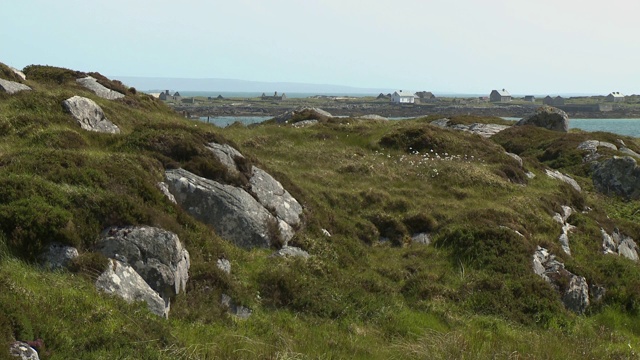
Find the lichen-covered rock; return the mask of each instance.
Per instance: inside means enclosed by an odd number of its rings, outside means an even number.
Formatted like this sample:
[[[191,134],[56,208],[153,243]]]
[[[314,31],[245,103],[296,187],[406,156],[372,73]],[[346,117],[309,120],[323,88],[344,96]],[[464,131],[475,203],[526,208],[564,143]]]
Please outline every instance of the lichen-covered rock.
[[[546,175],[550,177],[564,182],[572,186],[576,191],[581,192],[581,188],[577,182],[572,178],[565,174],[558,172],[560,171],[547,169],[545,171]]]
[[[140,275],[129,265],[113,259],[109,259],[108,265],[104,272],[99,276],[95,284],[98,289],[107,293],[118,296],[129,302],[140,301],[145,301],[150,311],[155,314],[167,318],[169,311],[169,307],[156,291],[154,291]]]
[[[543,106],[538,108],[535,114],[521,120],[514,125],[516,126],[531,125],[548,129],[549,130],[560,132],[568,132],[569,126],[569,117],[564,111],[550,106]]]
[[[135,270],[149,285],[153,289],[159,293],[166,303],[170,304],[170,299],[185,289],[188,278],[188,270],[190,266],[190,259],[188,251],[184,249],[177,235],[171,232],[158,228],[146,226],[129,226],[127,227],[112,227],[103,231],[98,240],[96,246],[97,251],[110,258],[117,259],[132,266]]]
[[[237,150],[228,144],[224,144],[224,145],[212,142],[207,144],[206,147],[208,149],[212,152],[227,169],[231,174],[238,174],[239,172],[235,159],[244,159],[244,156]]]
[[[108,120],[100,106],[90,99],[78,96],[74,96],[63,101],[63,106],[67,109],[80,125],[82,129],[90,131],[115,134],[121,133],[117,125]]]
[[[510,156],[512,158],[518,162],[520,168],[523,168],[523,159],[518,155],[513,153],[507,152],[506,151],[506,155]]]
[[[26,80],[26,75],[21,71],[13,67],[9,67],[14,73],[15,74],[19,77],[24,81]]]
[[[285,222],[292,227],[296,227],[300,225],[301,221],[300,217],[303,209],[296,199],[291,196],[289,192],[285,190],[281,184],[268,173],[254,166],[252,169],[252,175],[250,179],[251,190],[256,196],[258,201],[267,209],[272,209],[277,217]]]
[[[12,343],[9,350],[9,354],[13,357],[22,360],[39,360],[39,356],[36,350],[32,348],[28,343],[17,341]]]
[[[430,235],[427,233],[417,233],[412,236],[412,243],[424,245],[430,245],[431,241]]]
[[[430,122],[432,125],[440,127],[445,128],[473,133],[479,135],[483,137],[488,138],[510,127],[506,125],[493,124],[475,123],[469,125],[461,124],[450,124],[450,119],[444,118]]]
[[[277,123],[286,123],[307,120],[318,120],[330,118],[333,116],[329,113],[319,108],[307,107],[304,107],[289,111],[288,111],[274,118]]]
[[[78,250],[76,248],[57,243],[54,243],[49,245],[48,249],[41,256],[41,261],[44,267],[48,269],[53,270],[59,269],[67,267],[70,261],[79,256]]]
[[[589,295],[589,287],[585,278],[574,274],[565,269],[564,264],[556,260],[554,256],[546,249],[538,246],[537,250],[533,256],[533,269],[536,274],[540,276],[547,282],[553,286],[553,288],[561,294],[563,303],[567,309],[577,313],[584,313],[590,302]]]
[[[10,94],[14,94],[21,91],[28,91],[32,90],[29,86],[16,82],[0,79],[0,91],[2,91],[6,92]]]
[[[621,157],[615,156],[607,160],[593,165],[592,181],[595,187],[598,191],[607,195],[617,195],[632,200],[640,199],[640,169],[637,164],[637,162],[633,157],[627,156]]]
[[[586,153],[583,160],[586,162],[591,162],[599,159],[602,155],[598,153],[598,147],[604,147],[616,151],[618,150],[617,146],[611,143],[598,141],[599,140],[587,140],[578,145],[577,149],[587,152]]]
[[[229,275],[231,274],[231,264],[229,260],[222,258],[221,258],[217,260],[216,264],[217,268]]]
[[[242,247],[248,248],[259,247],[270,247],[273,243],[286,242],[293,236],[293,232],[287,224],[275,218],[259,202],[243,189],[228,185],[221,184],[215,181],[203,178],[182,169],[166,170],[166,180],[179,205],[197,219],[212,226],[220,236]],[[282,239],[277,238],[281,235]]]
[[[388,121],[389,119],[385,117],[375,114],[370,114],[366,115],[357,117],[359,119],[367,120],[382,121]]]
[[[116,91],[109,89],[97,82],[97,79],[90,76],[83,78],[77,79],[76,82],[95,93],[99,97],[109,100],[114,100],[119,99],[124,97],[125,95]]]

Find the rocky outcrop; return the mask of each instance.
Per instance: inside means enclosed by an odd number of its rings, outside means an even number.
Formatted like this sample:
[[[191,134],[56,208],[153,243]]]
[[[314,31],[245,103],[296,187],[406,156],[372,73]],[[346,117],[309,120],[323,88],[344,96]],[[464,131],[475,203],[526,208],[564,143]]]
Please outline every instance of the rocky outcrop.
[[[548,250],[539,246],[533,257],[533,269],[536,274],[540,276],[561,294],[563,303],[567,309],[577,313],[582,314],[590,304],[589,293],[589,287],[585,278],[574,274],[565,269],[564,264],[556,260],[554,255],[550,254]]]
[[[3,91],[10,94],[14,94],[21,91],[28,91],[32,90],[29,86],[16,82],[0,79],[0,91]]]
[[[274,120],[278,123],[292,123],[305,120],[325,120],[332,117],[330,113],[318,108],[308,107],[304,107],[293,110],[288,111],[278,116],[274,117]]]
[[[314,125],[318,123],[318,120],[305,120],[297,122],[291,125],[296,128],[301,128],[310,126]]]
[[[100,106],[90,99],[78,96],[74,96],[62,102],[65,109],[67,109],[80,125],[82,129],[90,131],[115,134],[120,133],[120,128],[107,119],[103,111]]]
[[[114,227],[107,229],[101,234],[96,246],[97,251],[108,257],[130,265],[144,280],[148,285],[160,295],[168,307],[170,303],[170,299],[185,289],[188,278],[188,270],[190,266],[190,259],[188,251],[184,249],[177,235],[171,232],[158,228],[143,226],[129,226],[127,227]]]
[[[599,140],[588,140],[578,145],[577,149],[587,152],[586,153],[583,160],[586,162],[594,161],[601,157],[602,155],[598,153],[598,147],[604,147],[616,151],[618,150],[617,146],[611,143],[598,141]]]
[[[167,318],[169,310],[164,301],[157,292],[153,290],[137,272],[129,265],[113,259],[109,259],[107,268],[98,278],[96,282],[96,287],[101,291],[118,296],[129,302],[140,301],[145,301],[150,311],[160,316]]]
[[[12,343],[9,350],[9,354],[13,357],[22,360],[39,360],[39,356],[37,351],[28,344],[20,341],[17,341]]]
[[[553,219],[557,222],[562,225],[562,233],[559,238],[559,241],[563,249],[566,254],[571,255],[571,252],[569,244],[569,239],[568,234],[576,227],[568,223],[568,219],[571,215],[573,211],[570,207],[566,206],[562,206],[562,214],[558,213],[555,213]]]
[[[635,200],[640,198],[640,169],[637,164],[637,162],[633,157],[627,156],[621,157],[616,156],[600,163],[593,164],[592,180],[595,187],[599,192],[609,195],[616,195],[628,199]]]
[[[638,251],[638,247],[634,240],[630,237],[620,233],[619,229],[616,228],[610,236],[604,229],[601,229],[601,233],[603,238],[603,254],[614,254],[625,257],[636,262],[639,260]]]
[[[125,95],[116,91],[109,89],[102,85],[94,78],[90,76],[83,78],[77,79],[76,82],[95,93],[99,97],[109,100],[114,100],[119,99],[124,97]]]
[[[270,247],[273,243],[286,242],[294,235],[291,228],[285,221],[279,221],[245,190],[200,177],[183,169],[166,170],[166,178],[171,192],[180,206],[197,219],[212,226],[219,235],[239,246],[247,248],[260,247]]]
[[[57,243],[54,243],[49,245],[48,249],[41,255],[40,259],[44,267],[50,270],[55,270],[63,268],[66,268],[73,259],[79,256],[79,252],[76,248]]]
[[[507,152],[504,153],[509,156],[518,162],[519,167],[522,168],[523,168],[523,159],[518,155],[513,153]]]
[[[511,126],[494,124],[474,123],[469,125],[459,124],[451,124],[449,119],[444,118],[438,120],[432,121],[431,124],[438,127],[445,128],[467,132],[479,135],[483,137],[488,138],[510,127]]]
[[[546,175],[552,178],[559,180],[568,184],[572,186],[576,191],[581,192],[581,188],[577,182],[572,178],[565,174],[558,172],[560,171],[547,169],[545,171]]]
[[[524,118],[514,125],[517,126],[531,125],[548,129],[549,130],[560,132],[568,132],[569,126],[569,117],[564,111],[550,106],[543,106],[537,109],[536,113],[528,117]]]

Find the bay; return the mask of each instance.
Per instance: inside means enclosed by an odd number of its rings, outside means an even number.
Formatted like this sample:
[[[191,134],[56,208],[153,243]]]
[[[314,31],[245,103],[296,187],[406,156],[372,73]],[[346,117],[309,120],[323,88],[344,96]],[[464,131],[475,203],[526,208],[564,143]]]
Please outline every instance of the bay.
[[[635,137],[640,137],[640,119],[570,119],[569,126],[570,129],[580,129],[589,132],[596,132],[600,131]],[[203,122],[208,122],[220,127],[225,127],[234,123],[239,122],[245,125],[256,124],[272,118],[274,116],[220,116],[218,117],[200,117],[199,120]],[[391,118],[391,120],[402,120],[407,118]],[[519,118],[504,118],[508,120],[519,120]]]

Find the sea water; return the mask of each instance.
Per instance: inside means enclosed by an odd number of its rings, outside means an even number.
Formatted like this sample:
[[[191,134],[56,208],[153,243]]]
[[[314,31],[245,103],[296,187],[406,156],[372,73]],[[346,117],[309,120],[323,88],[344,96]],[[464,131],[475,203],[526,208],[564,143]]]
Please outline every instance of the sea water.
[[[582,119],[576,118],[569,121],[569,129],[575,128],[590,132],[595,132],[600,131],[635,137],[640,137],[640,119]],[[200,117],[200,121],[207,122],[220,127],[225,127],[236,122],[239,122],[245,125],[256,124],[272,118],[274,116],[220,116],[216,117]],[[391,120],[402,120],[407,118],[391,118]],[[505,118],[509,120],[520,120],[515,118]]]

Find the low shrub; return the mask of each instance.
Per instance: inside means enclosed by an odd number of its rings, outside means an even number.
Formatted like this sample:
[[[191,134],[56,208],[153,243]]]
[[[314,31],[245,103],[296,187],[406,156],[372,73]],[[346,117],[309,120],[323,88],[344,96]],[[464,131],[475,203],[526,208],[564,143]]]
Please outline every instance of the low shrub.
[[[59,67],[36,65],[30,65],[25,67],[23,71],[29,80],[45,83],[61,85],[74,81],[79,78],[88,76],[87,74],[82,72]]]

